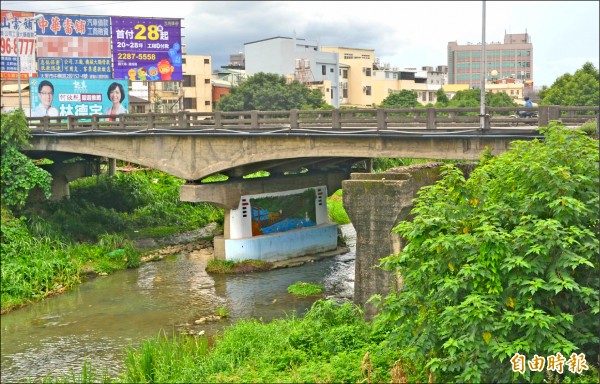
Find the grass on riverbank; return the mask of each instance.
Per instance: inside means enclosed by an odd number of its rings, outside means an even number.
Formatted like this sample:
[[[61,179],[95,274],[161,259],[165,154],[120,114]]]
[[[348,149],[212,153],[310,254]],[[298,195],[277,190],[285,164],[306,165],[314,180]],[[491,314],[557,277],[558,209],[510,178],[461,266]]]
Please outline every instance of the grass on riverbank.
[[[92,369],[91,364],[86,364],[81,374],[73,374],[62,377],[45,379],[44,383],[61,383],[78,382],[82,383],[103,382],[125,383],[158,382],[182,383],[193,382],[231,382],[240,383],[263,382],[389,382],[394,362],[391,352],[379,346],[379,337],[371,324],[363,320],[360,308],[350,303],[339,304],[329,300],[318,300],[303,318],[293,315],[267,323],[256,319],[244,319],[227,328],[210,342],[205,336],[167,335],[163,333],[127,350],[125,354],[125,372],[118,378],[111,378]],[[411,369],[408,363],[404,369]]]

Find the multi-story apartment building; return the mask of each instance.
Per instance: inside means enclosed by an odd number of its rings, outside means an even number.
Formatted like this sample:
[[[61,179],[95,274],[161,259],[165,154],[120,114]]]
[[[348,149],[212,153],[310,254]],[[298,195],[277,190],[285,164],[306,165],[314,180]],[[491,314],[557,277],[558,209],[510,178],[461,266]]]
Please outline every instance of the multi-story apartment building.
[[[184,55],[182,64],[183,76],[183,110],[194,112],[212,112],[213,108],[213,99],[211,75],[211,57],[198,55]]]
[[[342,92],[340,97],[344,105],[359,106],[370,106],[378,100],[374,96],[374,82],[373,71],[375,59],[375,52],[371,49],[365,49],[341,47],[323,46],[321,51],[335,53],[339,58],[340,67],[339,74],[341,81]]]
[[[494,42],[485,45],[487,68],[483,69],[482,50],[481,42],[474,44],[460,45],[455,42],[449,42],[447,47],[448,63],[448,80],[450,84],[468,84],[473,88],[480,88],[482,72],[488,81],[492,78],[491,72],[495,70],[500,78],[513,78],[525,83],[532,83],[534,78],[533,73],[533,48],[530,35],[526,32],[521,34],[505,34],[504,43]]]
[[[283,37],[276,37],[244,44],[245,70],[248,77],[261,72],[279,74],[289,79],[296,79],[309,87],[321,89],[324,95],[325,101],[335,107],[339,107],[339,63],[337,55],[320,49],[317,42],[302,39]]]

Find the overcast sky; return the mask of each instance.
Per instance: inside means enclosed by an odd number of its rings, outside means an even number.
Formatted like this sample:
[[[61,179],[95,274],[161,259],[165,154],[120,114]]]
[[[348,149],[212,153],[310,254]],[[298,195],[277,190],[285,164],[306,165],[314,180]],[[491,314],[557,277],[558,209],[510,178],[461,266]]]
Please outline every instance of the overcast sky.
[[[447,65],[446,49],[448,41],[455,41],[459,44],[476,43],[482,41],[482,1],[305,1],[164,1],[0,1],[2,10],[13,10],[71,14],[182,18],[183,32],[182,43],[186,45],[188,54],[212,56],[212,70],[228,64],[230,54],[244,52],[244,43],[280,36],[301,38],[318,41],[320,45],[372,49],[382,62],[399,68]],[[599,1],[486,1],[485,33],[487,42],[503,42],[505,33],[529,33],[534,49],[534,81],[536,86],[549,85],[565,73],[573,73],[589,60],[599,69]]]

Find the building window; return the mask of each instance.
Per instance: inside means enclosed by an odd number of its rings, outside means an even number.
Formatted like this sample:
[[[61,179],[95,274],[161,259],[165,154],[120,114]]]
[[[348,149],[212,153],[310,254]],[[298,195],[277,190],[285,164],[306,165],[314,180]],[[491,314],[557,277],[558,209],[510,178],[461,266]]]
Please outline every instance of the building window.
[[[210,64],[210,59],[204,59],[204,64]]]
[[[365,73],[365,76],[371,76],[371,68],[367,67],[363,68],[363,73]]]
[[[211,101],[207,100],[206,102],[205,100],[205,106],[210,106],[211,105]]]
[[[343,98],[348,98],[348,90],[349,89],[345,88],[342,90],[342,94]]]
[[[350,53],[345,53],[344,55],[344,59],[353,59],[353,55]]]
[[[186,87],[195,87],[196,85],[196,80],[195,76],[191,75],[183,75],[183,86]]]
[[[197,107],[196,99],[194,98],[185,98],[184,97],[183,102],[184,109],[196,109]]]
[[[331,68],[330,71],[332,74],[334,72],[334,68]]]
[[[363,59],[370,59],[370,55],[364,54],[362,56]]]
[[[186,58],[184,58],[186,57],[182,58],[182,64],[186,64]]]
[[[210,79],[205,79],[204,82],[206,84],[210,84],[211,80],[210,82]]]
[[[432,102],[433,102],[434,98],[434,92],[431,92],[430,90],[429,95],[429,101]]]
[[[344,79],[348,79],[348,71],[349,70],[345,69],[343,70],[342,71],[342,78]]]
[[[322,75],[326,75],[326,65],[322,65]]]
[[[422,101],[425,102],[427,101],[427,94],[426,92],[422,92],[421,95]]]
[[[365,86],[364,89],[366,95],[370,96],[371,94],[371,86]]]

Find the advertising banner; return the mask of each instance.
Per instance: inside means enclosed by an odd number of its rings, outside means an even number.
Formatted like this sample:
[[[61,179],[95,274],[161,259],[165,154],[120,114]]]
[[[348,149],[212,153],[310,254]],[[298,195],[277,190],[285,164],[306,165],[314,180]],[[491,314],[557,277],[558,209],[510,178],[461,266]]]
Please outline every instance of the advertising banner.
[[[128,80],[94,80],[52,79],[36,78],[29,80],[30,86],[31,117],[56,116],[66,116],[70,115],[83,116],[96,114],[113,115],[128,113]]]
[[[114,72],[114,79],[127,79],[133,81],[139,80],[144,81],[179,81],[183,80],[182,67],[181,36],[181,19],[168,19],[121,17],[111,17]]]
[[[40,77],[56,79],[112,79],[112,72],[111,40],[110,25],[110,17],[104,16],[70,15],[54,14],[42,14],[42,18],[37,21],[37,53],[38,73]]]
[[[36,77],[35,58],[35,43],[36,29],[35,22],[30,19],[35,15],[31,12],[9,11],[2,10],[0,15],[1,19],[1,25],[0,76],[2,80],[18,79],[19,67],[20,60],[20,68],[21,78],[26,80],[30,77]]]

